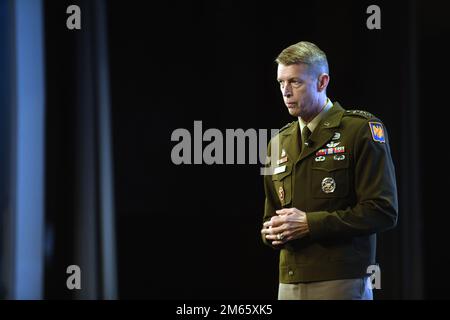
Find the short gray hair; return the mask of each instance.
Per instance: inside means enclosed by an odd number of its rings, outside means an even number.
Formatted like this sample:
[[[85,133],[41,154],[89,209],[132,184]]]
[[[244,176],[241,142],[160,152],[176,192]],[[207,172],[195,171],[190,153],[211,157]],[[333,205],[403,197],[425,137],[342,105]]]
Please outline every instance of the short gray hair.
[[[318,74],[325,73],[329,73],[327,58],[325,54],[319,47],[312,43],[307,41],[303,41],[292,45],[284,49],[278,56],[275,61],[276,63],[288,66],[288,65],[299,64],[303,63],[309,66],[309,70]]]

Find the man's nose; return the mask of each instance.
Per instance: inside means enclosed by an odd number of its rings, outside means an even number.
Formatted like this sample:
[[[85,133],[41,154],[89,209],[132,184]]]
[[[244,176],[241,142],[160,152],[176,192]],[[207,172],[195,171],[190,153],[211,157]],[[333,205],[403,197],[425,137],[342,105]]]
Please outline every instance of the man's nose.
[[[292,94],[290,86],[286,86],[283,90],[283,96],[285,97],[289,97],[287,98],[291,97]]]

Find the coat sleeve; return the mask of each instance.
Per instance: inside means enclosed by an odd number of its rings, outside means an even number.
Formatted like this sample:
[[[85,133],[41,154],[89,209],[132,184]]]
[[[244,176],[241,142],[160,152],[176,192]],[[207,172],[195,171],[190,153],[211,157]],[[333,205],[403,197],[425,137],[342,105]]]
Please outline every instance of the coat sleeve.
[[[264,180],[265,202],[264,208],[263,223],[270,220],[272,216],[276,215],[275,211],[280,207],[279,201],[276,195],[273,184],[272,179],[272,175],[267,174],[263,176]],[[265,238],[265,235],[261,234],[262,239],[263,243],[275,249],[279,249],[281,246],[273,246],[270,241]],[[271,142],[269,142],[268,147],[267,158],[270,159],[271,153]],[[266,161],[266,168],[271,166],[270,160]]]
[[[357,134],[354,149],[354,180],[356,200],[356,205],[343,210],[339,210],[332,212],[325,211],[307,212],[307,219],[310,231],[311,240],[317,240],[325,238],[350,237],[369,235],[395,227],[397,222],[398,208],[397,193],[395,171],[391,155],[386,129],[383,124],[385,142],[374,141],[368,121],[366,121]]]

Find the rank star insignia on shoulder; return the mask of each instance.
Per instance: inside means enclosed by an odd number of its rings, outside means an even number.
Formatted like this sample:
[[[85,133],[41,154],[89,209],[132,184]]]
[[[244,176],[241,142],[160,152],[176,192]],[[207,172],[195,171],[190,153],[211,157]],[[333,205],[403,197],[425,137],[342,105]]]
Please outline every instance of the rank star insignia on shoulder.
[[[349,116],[357,116],[362,117],[367,119],[371,119],[376,117],[372,114],[366,111],[360,110],[346,110],[344,113],[344,115]]]

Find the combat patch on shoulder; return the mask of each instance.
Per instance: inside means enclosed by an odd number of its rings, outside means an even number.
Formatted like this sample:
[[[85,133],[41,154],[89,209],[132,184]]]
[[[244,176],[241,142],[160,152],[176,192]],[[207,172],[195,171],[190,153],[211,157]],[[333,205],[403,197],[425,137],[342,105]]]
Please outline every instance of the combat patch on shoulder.
[[[368,122],[372,135],[373,140],[380,143],[384,143],[386,142],[385,139],[384,129],[382,123],[378,122]]]
[[[281,132],[286,129],[290,127],[292,124],[296,122],[297,121],[293,121],[293,122],[287,124],[280,129],[279,128],[279,132]]]
[[[366,111],[360,110],[346,110],[344,114],[345,115],[350,115],[359,116],[368,119],[374,118],[376,117],[372,114]]]

